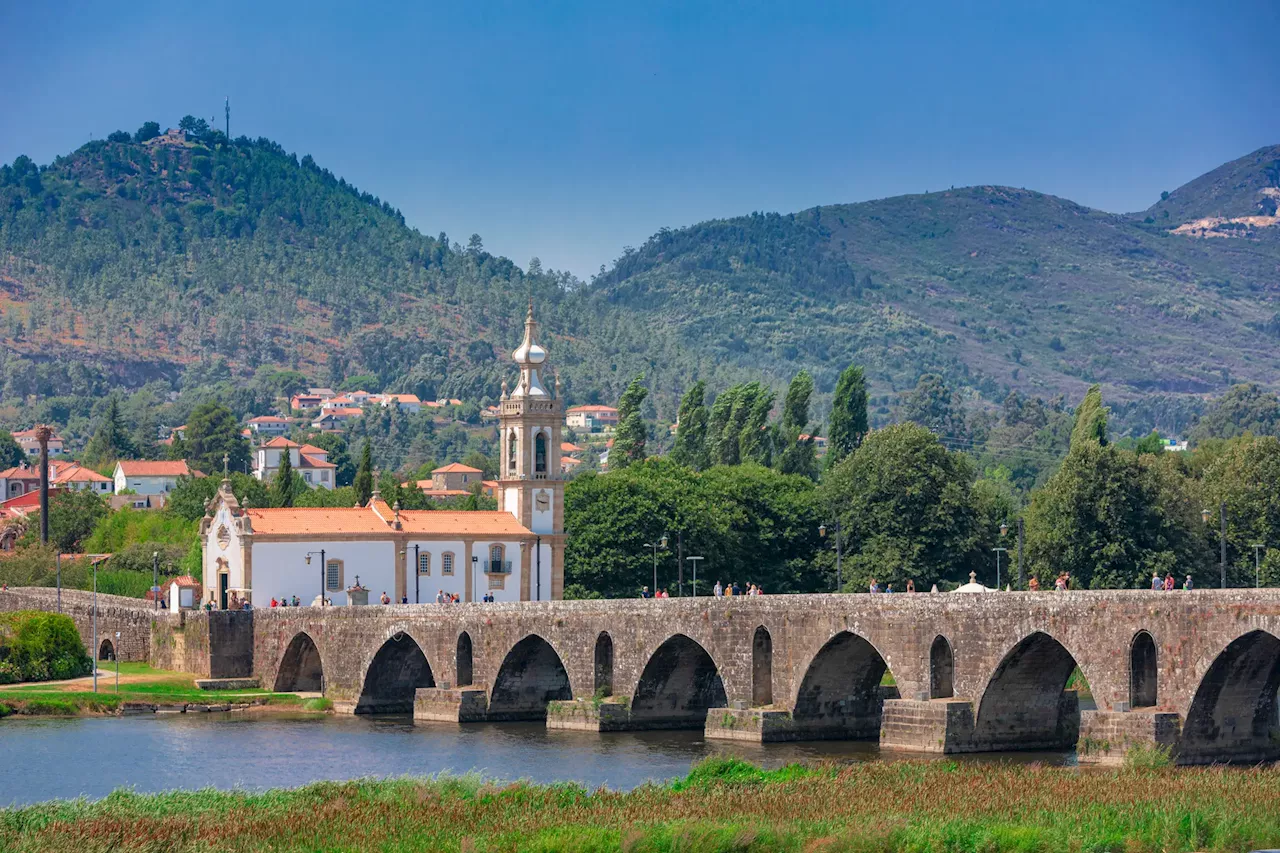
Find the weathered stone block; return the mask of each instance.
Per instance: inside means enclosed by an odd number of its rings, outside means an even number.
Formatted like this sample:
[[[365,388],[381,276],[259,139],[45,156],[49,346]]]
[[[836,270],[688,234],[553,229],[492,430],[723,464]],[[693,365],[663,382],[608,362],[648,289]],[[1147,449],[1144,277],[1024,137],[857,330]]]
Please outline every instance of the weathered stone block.
[[[880,736],[881,749],[934,753],[951,753],[972,751],[973,725],[973,703],[963,699],[948,698],[933,700],[917,700],[895,699],[885,701]]]
[[[794,741],[805,735],[796,725],[793,715],[787,711],[757,708],[713,708],[708,710],[703,737],[710,739],[746,741],[757,743],[769,743]]]
[[[1113,712],[1090,710],[1081,713],[1080,735],[1077,747],[1078,758],[1081,763],[1122,764],[1127,754],[1136,747],[1152,747],[1175,751],[1180,737],[1181,721],[1177,713],[1143,711]]]
[[[574,700],[554,700],[548,703],[546,722],[548,729],[608,732],[629,730],[631,726],[629,707],[625,702],[608,700],[598,701],[583,699]]]
[[[413,715],[414,721],[454,722],[452,723],[481,722],[487,720],[488,694],[486,688],[472,686],[461,688],[418,688],[415,692]]]

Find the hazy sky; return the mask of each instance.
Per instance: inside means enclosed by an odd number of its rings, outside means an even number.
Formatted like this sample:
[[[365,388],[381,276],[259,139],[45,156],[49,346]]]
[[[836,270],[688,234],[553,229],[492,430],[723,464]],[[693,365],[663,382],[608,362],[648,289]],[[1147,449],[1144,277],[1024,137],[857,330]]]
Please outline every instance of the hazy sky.
[[[0,0],[0,163],[25,153],[43,164],[89,140],[154,119],[167,128],[188,112],[222,121],[223,97],[232,98],[232,135],[268,136],[400,208],[412,226],[462,242],[478,231],[491,251],[586,276],[660,228],[759,210],[783,211],[984,182],[1031,187],[1115,212],[1146,208],[1160,193],[1228,160],[1280,140],[1280,0],[950,3],[934,2],[735,3],[649,2],[426,3],[220,2],[39,3]]]

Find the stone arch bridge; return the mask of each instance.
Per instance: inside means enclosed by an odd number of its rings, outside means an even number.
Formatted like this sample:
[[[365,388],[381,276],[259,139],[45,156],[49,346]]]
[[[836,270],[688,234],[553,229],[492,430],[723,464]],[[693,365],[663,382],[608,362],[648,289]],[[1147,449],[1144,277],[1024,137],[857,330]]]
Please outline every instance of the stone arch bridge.
[[[1079,748],[1082,758],[1114,762],[1137,743],[1165,745],[1184,763],[1280,760],[1280,589],[1181,592],[1111,591],[951,594],[827,595],[255,610],[252,615],[252,670],[267,687],[290,691],[323,690],[343,712],[413,712],[417,719],[463,722],[545,718],[550,727],[590,729],[704,728],[709,737],[757,740],[878,739],[883,747],[935,753]],[[1078,667],[1092,691],[1083,703],[1070,681]]]

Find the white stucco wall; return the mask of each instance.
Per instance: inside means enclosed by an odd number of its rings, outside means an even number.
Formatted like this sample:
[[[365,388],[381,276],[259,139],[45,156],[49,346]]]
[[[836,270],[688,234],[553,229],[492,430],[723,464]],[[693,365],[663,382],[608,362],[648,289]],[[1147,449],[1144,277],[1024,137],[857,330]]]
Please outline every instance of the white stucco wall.
[[[176,478],[163,476],[143,476],[125,477],[122,472],[117,472],[114,482],[115,493],[119,494],[128,488],[140,495],[155,495],[168,494],[176,485]]]
[[[306,552],[324,550],[326,562],[337,558],[343,562],[342,591],[326,591],[326,596],[336,607],[347,603],[345,588],[353,585],[358,574],[361,585],[369,589],[370,602],[376,602],[384,590],[394,600],[396,589],[395,581],[396,549],[392,541],[334,542],[317,539],[306,542],[279,542],[255,541],[252,548],[252,573],[253,591],[252,600],[257,607],[269,606],[271,599],[297,595],[304,605],[309,605],[320,593],[322,570],[320,554],[313,555],[310,566],[305,561]]]
[[[242,552],[240,538],[237,533],[233,521],[226,507],[220,507],[217,514],[210,525],[203,548],[203,571],[202,581],[206,602],[210,591],[216,594],[220,588],[218,580],[218,562],[220,558],[226,560],[228,571],[228,589],[244,588]],[[219,541],[218,534],[220,529],[225,526],[228,536],[224,547]]]

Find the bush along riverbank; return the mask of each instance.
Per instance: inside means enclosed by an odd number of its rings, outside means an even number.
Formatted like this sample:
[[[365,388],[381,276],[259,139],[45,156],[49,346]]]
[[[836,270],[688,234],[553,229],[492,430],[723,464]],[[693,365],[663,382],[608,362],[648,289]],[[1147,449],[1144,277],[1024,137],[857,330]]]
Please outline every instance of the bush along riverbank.
[[[20,610],[0,614],[0,685],[17,683],[77,678],[92,673],[93,663],[83,646],[80,636],[72,619],[65,615],[35,611]]]
[[[572,784],[544,785],[491,783],[475,777],[322,783],[294,790],[261,793],[200,791],[149,796],[118,792],[99,802],[55,802],[0,812],[0,848],[28,851],[258,850],[651,851],[985,851],[1125,851],[1242,851],[1280,844],[1280,769],[1130,769],[1092,772],[1024,765],[961,764],[947,761],[867,763],[849,766],[787,767],[769,772],[734,759],[710,759],[694,767],[686,778],[624,792],[588,791]]]

